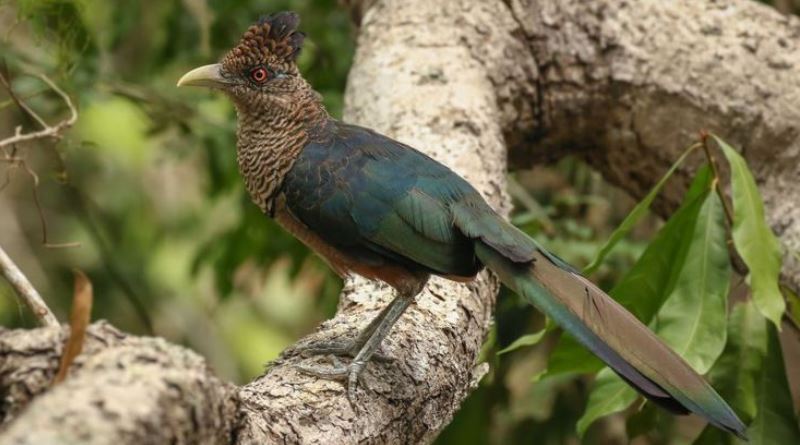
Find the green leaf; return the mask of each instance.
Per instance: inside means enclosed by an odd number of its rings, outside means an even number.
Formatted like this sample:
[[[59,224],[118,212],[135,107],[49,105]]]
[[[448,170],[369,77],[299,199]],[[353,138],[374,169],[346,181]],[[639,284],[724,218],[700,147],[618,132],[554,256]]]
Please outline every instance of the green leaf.
[[[722,354],[711,370],[708,376],[714,387],[724,399],[728,401],[745,423],[751,422],[756,415],[757,408],[756,397],[756,379],[767,351],[767,323],[751,300],[734,306],[731,312],[728,324],[728,342]],[[731,436],[709,425],[694,444],[725,444],[742,443]]]
[[[777,331],[774,326],[769,326],[767,336],[767,353],[762,367],[756,382],[757,408],[756,418],[748,430],[751,445],[796,444],[800,444],[800,431],[797,418],[795,414],[791,392],[785,371],[785,367]]]
[[[756,416],[756,403],[755,378],[762,365],[763,359],[767,352],[767,333],[765,319],[758,311],[751,300],[736,305],[731,312],[728,328],[728,343],[722,355],[709,374],[710,379],[719,392],[731,405],[737,413],[741,415],[744,421],[750,421]]]
[[[703,168],[698,173],[684,200],[683,204],[661,229],[634,266],[611,291],[609,294],[646,324],[650,323],[673,289],[693,239],[685,234],[693,232],[705,199],[709,195],[711,187],[711,177],[709,168]]]
[[[654,199],[660,191],[663,186],[677,168],[693,150],[696,146],[692,146],[685,151],[651,190],[634,208],[614,231],[606,242],[600,249],[590,264],[584,268],[583,273],[589,275],[596,271],[606,257],[620,240],[624,238],[647,212]]]
[[[525,335],[518,338],[507,347],[499,351],[498,351],[497,355],[501,355],[513,351],[522,347],[535,345],[538,344],[545,335],[548,329],[544,328],[538,332],[531,334]]]
[[[604,367],[603,362],[581,345],[570,335],[562,334],[550,355],[548,361],[548,365],[545,373],[540,376],[541,380],[559,375],[577,373],[586,374],[595,373]]]
[[[629,442],[633,442],[635,438],[641,436],[646,437],[647,443],[662,444],[670,443],[668,438],[672,437],[673,433],[674,424],[677,417],[652,403],[647,403],[626,419],[626,430]]]
[[[727,316],[726,311],[731,269],[727,247],[725,218],[722,204],[717,194],[708,193],[699,210],[686,255],[674,286],[658,314],[656,332],[699,373],[705,374],[721,354],[725,345]]]
[[[786,296],[788,304],[788,315],[791,322],[800,327],[800,296],[791,289],[782,286],[783,294]]]
[[[737,250],[750,271],[750,282],[755,302],[759,310],[780,329],[780,321],[785,309],[785,304],[778,286],[778,278],[781,266],[780,244],[765,221],[763,203],[754,179],[744,159],[729,145],[716,136],[713,136],[727,158],[730,166],[734,212],[733,240]]]
[[[623,381],[609,368],[605,368],[598,373],[594,384],[594,388],[589,398],[586,411],[577,423],[577,429],[578,435],[582,437],[590,425],[599,418],[625,409],[636,399],[637,393],[628,384]]]
[[[740,440],[731,434],[710,425],[708,425],[697,439],[692,443],[695,445],[725,445],[744,444],[745,442]]]

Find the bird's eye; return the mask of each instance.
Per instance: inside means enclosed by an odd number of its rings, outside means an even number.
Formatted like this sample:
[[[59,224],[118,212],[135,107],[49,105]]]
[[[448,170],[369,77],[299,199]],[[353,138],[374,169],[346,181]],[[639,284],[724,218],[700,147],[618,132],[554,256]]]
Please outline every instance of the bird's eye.
[[[257,83],[263,83],[268,80],[269,74],[266,68],[262,67],[259,67],[254,69],[250,72],[250,76],[253,81]]]

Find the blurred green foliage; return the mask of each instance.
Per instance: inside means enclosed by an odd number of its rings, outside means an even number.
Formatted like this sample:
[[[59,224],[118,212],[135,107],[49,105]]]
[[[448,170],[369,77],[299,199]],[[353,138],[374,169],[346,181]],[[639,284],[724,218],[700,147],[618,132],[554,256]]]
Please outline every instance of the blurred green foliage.
[[[266,362],[333,313],[341,283],[319,259],[262,215],[245,194],[235,164],[235,112],[224,97],[197,89],[177,90],[174,83],[187,69],[218,59],[258,16],[287,8],[300,12],[308,39],[300,60],[301,71],[324,97],[329,111],[340,116],[345,83],[354,50],[354,32],[347,13],[333,0],[148,0],[117,2],[101,0],[0,0],[0,64],[7,66],[16,92],[51,123],[66,115],[62,101],[29,73],[46,73],[72,96],[80,109],[79,123],[63,141],[31,144],[24,148],[25,161],[40,178],[38,193],[50,243],[77,242],[81,247],[52,249],[42,245],[42,220],[32,193],[32,178],[22,169],[0,164],[0,243],[9,251],[64,320],[71,297],[72,266],[89,274],[95,286],[94,319],[104,318],[130,332],[155,334],[198,350],[222,376],[241,383],[261,373]],[[495,355],[522,336],[545,329],[541,315],[504,290],[497,301],[496,321],[482,356],[493,368],[438,440],[439,444],[580,443],[574,427],[585,412],[593,386],[584,374],[597,372],[602,365],[556,329],[505,355]],[[588,265],[635,204],[579,161],[567,158],[557,165],[513,174],[514,222],[572,264]],[[639,315],[654,321],[667,293],[655,295],[656,307],[647,307],[637,288],[670,278],[664,262],[680,255],[674,238],[690,223],[672,220],[659,233],[659,218],[645,213],[599,264],[592,277],[607,290],[619,283],[618,297]],[[753,306],[738,302],[727,328],[729,340],[711,375],[740,412],[756,414],[754,392],[738,394],[737,384],[772,384],[758,374],[764,360],[776,363],[774,341],[768,352],[766,328],[758,328],[759,313]],[[667,443],[699,433],[699,426],[646,408],[629,417],[614,415],[588,428],[583,443],[622,443],[640,434],[637,443]],[[32,326],[34,320],[18,304],[8,288],[0,282],[0,326]],[[12,134],[16,125],[35,126],[0,90],[0,135]],[[757,351],[753,362],[741,363],[734,358],[743,351]],[[779,367],[771,366],[768,377],[780,380]],[[747,333],[763,331],[763,343]],[[713,432],[705,431],[701,440],[714,440]],[[775,423],[785,429],[785,418]]]
[[[153,332],[201,351],[228,377],[241,382],[261,372],[266,361],[334,311],[340,283],[316,257],[260,213],[244,194],[235,161],[235,113],[226,99],[209,92],[175,89],[176,78],[192,67],[218,59],[259,16],[287,8],[301,13],[304,30],[311,35],[299,61],[302,70],[323,96],[332,114],[341,114],[343,92],[354,44],[349,17],[334,1],[274,1],[265,11],[263,2],[194,0],[118,2],[95,0],[26,0],[0,3],[2,62],[6,65],[16,93],[52,122],[64,115],[63,103],[41,83],[23,73],[46,73],[73,97],[81,114],[76,128],[58,145],[43,143],[25,148],[27,162],[41,178],[39,189],[50,241],[78,242],[80,248],[48,249],[41,245],[39,214],[30,197],[30,181],[21,169],[1,168],[13,176],[1,205],[16,215],[15,230],[3,236],[4,245],[17,235],[28,240],[15,253],[36,270],[33,277],[62,315],[70,299],[70,267],[81,267],[93,280],[96,293],[95,318],[106,318],[125,330],[142,333]],[[11,122],[36,125],[2,95],[3,133],[14,132]],[[9,298],[3,298],[0,319],[4,325],[31,324]]]

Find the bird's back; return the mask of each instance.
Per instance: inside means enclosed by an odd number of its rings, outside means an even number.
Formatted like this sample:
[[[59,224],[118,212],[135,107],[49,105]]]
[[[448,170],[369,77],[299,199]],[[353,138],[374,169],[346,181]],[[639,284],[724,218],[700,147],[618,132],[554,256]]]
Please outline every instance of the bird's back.
[[[446,276],[473,277],[481,267],[474,254],[473,244],[454,224],[453,207],[467,203],[490,210],[476,190],[464,180],[445,166],[408,146],[364,128],[332,120],[304,147],[285,179],[282,188],[289,209],[297,218],[332,244],[366,262],[391,261],[412,269]]]

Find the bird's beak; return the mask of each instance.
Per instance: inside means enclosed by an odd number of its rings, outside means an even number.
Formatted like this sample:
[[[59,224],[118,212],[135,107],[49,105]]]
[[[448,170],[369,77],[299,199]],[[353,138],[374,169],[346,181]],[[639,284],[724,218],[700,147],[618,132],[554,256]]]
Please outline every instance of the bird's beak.
[[[186,86],[198,86],[215,88],[220,88],[226,85],[228,83],[221,73],[222,69],[220,64],[211,64],[196,68],[183,75],[177,83],[177,87]]]

